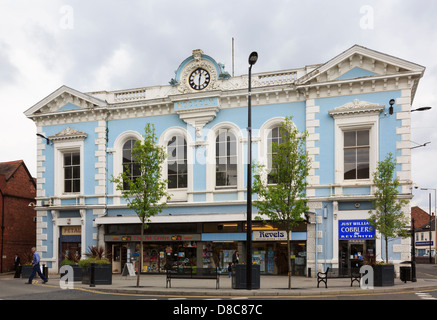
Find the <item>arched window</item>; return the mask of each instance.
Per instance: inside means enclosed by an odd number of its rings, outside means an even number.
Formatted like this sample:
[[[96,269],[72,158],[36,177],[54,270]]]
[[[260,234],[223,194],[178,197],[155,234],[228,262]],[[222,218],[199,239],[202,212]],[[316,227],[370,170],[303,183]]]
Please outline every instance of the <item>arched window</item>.
[[[187,188],[187,144],[185,138],[181,135],[177,135],[170,138],[167,147],[168,158],[167,162],[168,186],[169,189],[176,189]]]
[[[236,136],[228,129],[221,129],[218,134],[216,138],[216,187],[224,187],[228,186],[237,187],[237,143]]]
[[[130,180],[134,180],[141,175],[139,165],[133,161],[132,152],[136,141],[137,140],[131,139],[124,143],[122,153],[122,161],[123,173],[127,173]],[[124,190],[128,190],[129,189],[129,185],[127,181],[124,181],[123,185]]]
[[[277,148],[280,143],[281,143],[282,139],[287,133],[287,131],[280,126],[278,126],[271,129],[268,134],[267,141],[267,167],[270,173],[275,168],[273,161],[274,155],[278,154],[277,153]],[[272,174],[268,173],[268,183],[271,184],[277,183],[274,178]]]

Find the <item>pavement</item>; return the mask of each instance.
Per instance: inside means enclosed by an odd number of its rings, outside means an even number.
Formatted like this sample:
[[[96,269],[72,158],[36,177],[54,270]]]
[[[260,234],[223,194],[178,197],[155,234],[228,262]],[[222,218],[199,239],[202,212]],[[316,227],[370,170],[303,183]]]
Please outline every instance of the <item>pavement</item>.
[[[437,290],[437,265],[430,265],[426,270],[417,272],[417,282],[406,281],[406,283],[396,278],[393,286],[366,288],[360,288],[357,282],[350,286],[350,279],[328,279],[328,289],[321,283],[317,289],[317,278],[297,277],[292,277],[291,282],[292,289],[288,289],[288,276],[262,275],[260,279],[260,288],[251,290],[241,289],[232,289],[232,281],[227,274],[220,275],[220,287],[216,289],[216,279],[172,279],[170,288],[166,288],[166,275],[150,274],[141,274],[139,287],[136,286],[137,280],[136,276],[124,276],[113,274],[112,285],[98,285],[94,287],[80,282],[74,282],[74,289],[90,290],[105,293],[157,296],[206,297],[288,297],[292,296],[309,297],[314,297],[326,295],[345,295],[403,293],[429,291]],[[49,285],[59,284],[60,278],[59,274],[49,274]],[[13,274],[2,274],[1,277],[13,277]]]
[[[97,285],[91,288],[89,285],[74,281],[75,288],[90,289],[95,291],[125,294],[153,295],[203,297],[207,296],[218,297],[276,297],[305,296],[338,295],[414,292],[437,290],[437,265],[430,265],[423,269],[417,270],[417,282],[404,282],[396,278],[393,286],[383,287],[361,288],[356,281],[351,288],[350,279],[328,279],[328,289],[321,283],[317,289],[317,278],[297,277],[291,277],[291,289],[288,289],[288,276],[262,275],[260,279],[260,288],[251,290],[241,289],[232,289],[232,281],[227,274],[220,275],[219,289],[216,289],[216,279],[171,279],[171,288],[166,288],[166,275],[153,275],[145,274],[140,276],[140,286],[136,286],[137,280],[136,276],[129,276],[113,275],[112,285]],[[56,279],[54,274],[51,278],[51,282]]]

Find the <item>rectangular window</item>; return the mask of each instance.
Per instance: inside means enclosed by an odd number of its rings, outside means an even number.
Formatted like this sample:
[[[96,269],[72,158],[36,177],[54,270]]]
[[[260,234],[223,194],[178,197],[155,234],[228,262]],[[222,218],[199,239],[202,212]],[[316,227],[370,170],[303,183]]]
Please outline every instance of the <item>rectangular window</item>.
[[[370,175],[370,168],[369,164],[370,160],[370,137],[369,130],[359,130],[355,131],[348,131],[344,132],[344,180],[348,180],[369,179]]]
[[[63,154],[63,158],[64,164],[63,163],[64,175],[64,193],[79,193],[80,191],[80,152],[68,152]]]

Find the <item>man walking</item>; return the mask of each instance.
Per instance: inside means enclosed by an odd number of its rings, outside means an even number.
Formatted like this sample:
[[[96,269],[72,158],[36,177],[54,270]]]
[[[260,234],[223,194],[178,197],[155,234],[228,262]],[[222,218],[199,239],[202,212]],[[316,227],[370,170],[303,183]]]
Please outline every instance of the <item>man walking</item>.
[[[43,281],[43,283],[46,283],[48,281],[46,277],[41,273],[40,264],[40,257],[34,246],[32,249],[33,256],[32,265],[33,267],[32,272],[27,283],[26,281],[26,284],[32,284],[32,281],[34,277],[36,274],[37,273]]]

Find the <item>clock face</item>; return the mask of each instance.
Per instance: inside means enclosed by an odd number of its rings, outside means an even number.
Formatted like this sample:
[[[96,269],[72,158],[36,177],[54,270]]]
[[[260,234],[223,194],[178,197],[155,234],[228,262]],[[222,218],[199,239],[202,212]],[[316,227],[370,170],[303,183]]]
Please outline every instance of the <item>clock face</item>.
[[[210,74],[205,70],[201,68],[199,68],[194,71],[191,74],[189,78],[189,83],[191,87],[192,88],[196,90],[202,90],[206,88],[210,82]]]

